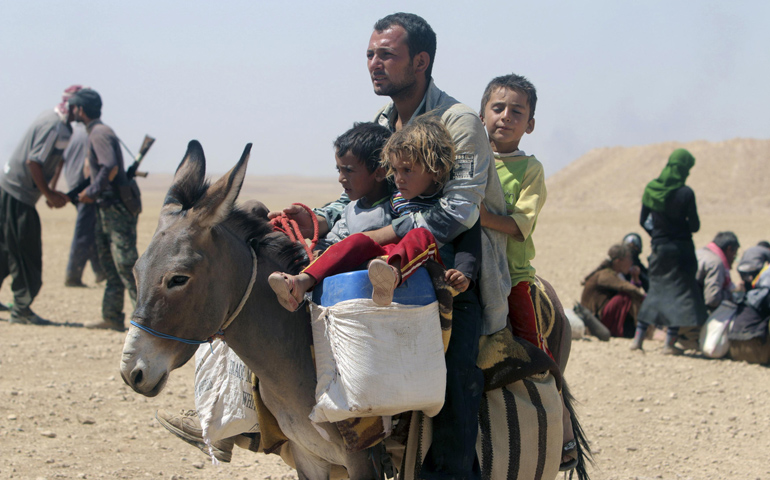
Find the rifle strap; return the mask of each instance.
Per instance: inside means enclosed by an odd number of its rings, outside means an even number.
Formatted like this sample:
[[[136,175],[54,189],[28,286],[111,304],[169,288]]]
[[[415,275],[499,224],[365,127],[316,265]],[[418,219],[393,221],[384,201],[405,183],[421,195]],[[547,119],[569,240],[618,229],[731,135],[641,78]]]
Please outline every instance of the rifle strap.
[[[118,139],[120,143],[122,146],[133,159],[135,161],[136,161],[136,157],[134,155],[131,151],[122,140],[119,136]]]

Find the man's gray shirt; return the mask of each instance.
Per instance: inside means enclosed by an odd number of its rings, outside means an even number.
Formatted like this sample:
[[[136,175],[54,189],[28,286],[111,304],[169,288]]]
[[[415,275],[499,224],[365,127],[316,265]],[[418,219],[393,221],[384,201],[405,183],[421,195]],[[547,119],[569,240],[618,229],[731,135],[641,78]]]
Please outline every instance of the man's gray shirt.
[[[28,129],[24,137],[0,172],[0,187],[17,200],[30,206],[34,206],[42,194],[35,184],[26,161],[33,161],[40,164],[47,184],[55,174],[58,163],[62,160],[62,154],[68,143],[71,135],[71,128],[64,118],[52,108],[41,114]]]
[[[407,215],[394,220],[392,225],[397,235],[402,238],[411,229],[419,227],[427,228],[441,244],[447,244],[458,235],[472,227],[479,218],[479,207],[482,201],[489,212],[507,216],[503,191],[495,166],[493,155],[485,129],[477,113],[437,88],[432,79],[424,98],[411,118],[410,122],[421,115],[435,115],[441,119],[454,140],[456,152],[455,165],[450,179],[444,187],[443,199],[427,211]],[[501,232],[487,228],[482,228],[482,253],[479,283],[484,320],[482,334],[495,333],[506,326],[508,310],[507,300],[511,285],[506,253],[507,236]],[[392,101],[375,116],[375,122],[394,131],[398,114]]]
[[[64,161],[63,170],[64,177],[68,185],[69,189],[73,189],[85,180],[83,170],[87,150],[88,140],[88,134],[86,128],[80,124],[76,124],[73,128],[73,132],[69,143],[63,154]]]

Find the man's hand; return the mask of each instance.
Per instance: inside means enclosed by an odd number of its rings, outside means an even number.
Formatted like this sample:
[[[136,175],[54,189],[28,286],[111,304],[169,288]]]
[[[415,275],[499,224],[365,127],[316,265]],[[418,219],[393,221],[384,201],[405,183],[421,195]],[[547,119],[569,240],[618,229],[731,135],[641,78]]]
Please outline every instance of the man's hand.
[[[304,238],[312,239],[314,232],[313,223],[311,214],[301,207],[297,205],[290,205],[289,207],[285,208],[281,211],[272,211],[268,213],[268,218],[271,219],[278,217],[284,214],[294,221],[296,221]],[[317,217],[319,226],[319,238],[323,238],[329,230],[325,218]]]
[[[79,203],[80,202],[86,204],[91,204],[95,202],[95,200],[87,195],[85,191],[82,191],[78,196]]]
[[[490,214],[486,208],[483,202],[479,205],[479,210],[481,225],[484,227],[489,227],[490,219]]]
[[[51,208],[61,208],[69,202],[69,198],[64,193],[51,189],[45,180],[41,164],[35,161],[27,160],[26,163],[33,181],[38,190],[45,196],[47,205]]]
[[[49,208],[54,208],[58,209],[63,207],[69,203],[69,197],[65,194],[61,192],[57,191],[50,191],[46,197],[46,203]]]
[[[445,281],[453,288],[459,292],[463,292],[467,290],[470,285],[470,281],[464,274],[459,271],[455,269],[448,269],[445,273]]]

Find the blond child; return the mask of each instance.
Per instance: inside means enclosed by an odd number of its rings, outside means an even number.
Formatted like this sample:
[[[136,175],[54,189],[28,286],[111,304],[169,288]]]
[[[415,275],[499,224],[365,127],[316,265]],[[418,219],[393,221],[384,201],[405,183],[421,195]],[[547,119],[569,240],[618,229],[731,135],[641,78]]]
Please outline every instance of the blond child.
[[[332,245],[297,276],[279,272],[270,275],[269,282],[283,307],[293,311],[298,308],[305,294],[325,277],[353,270],[367,262],[369,275],[373,288],[372,298],[375,304],[385,306],[391,304],[394,290],[428,260],[432,259],[440,262],[436,240],[426,228],[415,228],[397,243],[381,245],[371,239],[366,232],[353,234]],[[381,165],[385,166],[397,189],[388,202],[391,218],[430,208],[441,198],[443,184],[448,180],[453,165],[454,149],[451,137],[441,122],[434,118],[427,116],[417,119],[398,132],[394,133],[383,148]],[[448,284],[460,292],[465,291],[475,279],[478,269],[477,260],[480,248],[480,231],[477,227],[456,240],[455,268],[447,270],[445,278]],[[343,216],[355,215],[355,210],[346,209]],[[391,224],[389,219],[380,226]]]

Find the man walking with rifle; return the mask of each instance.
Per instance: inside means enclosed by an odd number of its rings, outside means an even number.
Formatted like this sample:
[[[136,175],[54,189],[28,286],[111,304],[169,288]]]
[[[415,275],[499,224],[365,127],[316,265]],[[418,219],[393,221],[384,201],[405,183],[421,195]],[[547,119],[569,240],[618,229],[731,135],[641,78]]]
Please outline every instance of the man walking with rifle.
[[[96,242],[99,259],[107,279],[102,308],[102,321],[85,327],[124,331],[124,289],[128,290],[131,301],[135,307],[137,289],[132,269],[138,257],[136,242],[137,215],[141,210],[138,190],[134,181],[128,178],[125,169],[119,140],[114,131],[100,120],[102,103],[99,93],[91,89],[81,89],[69,100],[75,119],[85,124],[89,135],[87,151],[87,165],[90,171],[91,184],[79,194],[78,200],[83,203],[97,203]]]

